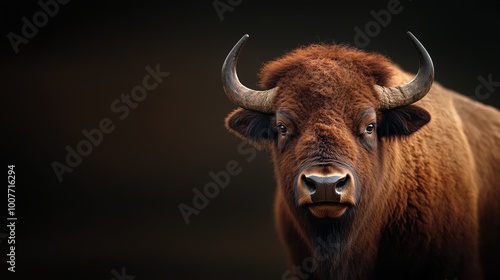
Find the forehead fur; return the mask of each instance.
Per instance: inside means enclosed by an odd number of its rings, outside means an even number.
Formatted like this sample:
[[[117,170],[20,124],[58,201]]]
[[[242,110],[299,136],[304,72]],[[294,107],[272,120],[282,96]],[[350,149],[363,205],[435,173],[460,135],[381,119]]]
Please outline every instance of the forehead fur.
[[[372,83],[384,86],[388,85],[392,74],[393,65],[391,61],[384,56],[374,53],[367,53],[348,46],[338,45],[315,44],[297,49],[276,60],[269,62],[261,69],[260,76],[260,86],[264,88],[271,88],[277,86],[278,82],[290,72],[302,71],[306,71],[312,63],[320,61],[334,63],[337,71],[341,69],[350,71],[350,76],[356,75],[360,78],[365,79],[370,79]],[[326,75],[328,73],[322,72]]]

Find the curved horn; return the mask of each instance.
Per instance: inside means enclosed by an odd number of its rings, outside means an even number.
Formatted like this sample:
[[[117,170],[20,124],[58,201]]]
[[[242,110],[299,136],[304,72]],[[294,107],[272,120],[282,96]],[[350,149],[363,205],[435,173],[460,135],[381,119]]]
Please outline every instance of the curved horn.
[[[238,78],[236,70],[237,61],[241,50],[250,35],[245,34],[236,44],[225,59],[222,69],[222,82],[224,90],[227,96],[231,101],[233,103],[238,106],[246,109],[268,113],[273,112],[272,103],[273,98],[277,91],[277,87],[263,91],[259,91],[250,89],[241,84]]]
[[[414,79],[404,85],[393,87],[385,87],[377,85],[375,87],[380,95],[380,109],[385,110],[411,104],[423,98],[429,91],[434,79],[434,68],[432,60],[430,56],[424,47],[412,33],[408,32],[409,37],[417,50],[419,57],[419,69]]]

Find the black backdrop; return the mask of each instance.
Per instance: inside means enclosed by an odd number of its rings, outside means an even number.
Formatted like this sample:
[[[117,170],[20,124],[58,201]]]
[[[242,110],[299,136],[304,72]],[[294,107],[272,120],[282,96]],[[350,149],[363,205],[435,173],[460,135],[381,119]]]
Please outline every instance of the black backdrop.
[[[6,275],[44,279],[200,279],[280,279],[287,269],[285,253],[275,233],[273,222],[274,181],[269,156],[264,152],[242,154],[239,140],[225,131],[222,120],[234,108],[221,89],[220,70],[225,55],[243,34],[248,33],[251,37],[241,57],[238,70],[240,78],[247,85],[256,87],[258,70],[263,63],[299,46],[319,42],[334,42],[355,45],[356,27],[371,33],[369,44],[356,44],[366,50],[381,52],[409,71],[416,71],[418,64],[416,54],[405,33],[410,30],[419,38],[433,57],[437,81],[454,90],[473,96],[482,78],[500,82],[498,11],[493,4],[479,1],[465,5],[458,2],[426,4],[421,1],[402,0],[391,18],[376,28],[372,11],[379,12],[398,1],[334,2],[320,1],[279,1],[271,3],[262,1],[129,1],[114,2],[72,1],[59,7],[45,22],[38,1],[1,1],[2,40],[1,44],[3,117],[2,155],[5,171],[8,164],[16,164],[16,272]],[[190,225],[186,224],[178,208],[179,204],[193,205],[194,189],[200,190],[215,180],[209,174],[225,170],[228,163],[237,163],[239,171],[199,214],[190,216]],[[73,172],[64,173],[60,182],[52,166],[56,162],[66,165],[67,146],[74,150],[86,138],[81,130],[92,131],[108,118],[115,130],[104,134],[92,148],[79,162],[73,156]],[[154,69],[158,66],[162,72],[170,74],[127,113],[110,108],[114,102],[143,83],[147,65]],[[19,45],[17,55],[9,39],[12,33],[22,36],[23,16],[33,23],[33,14],[41,27]],[[0,256],[2,272],[7,272],[7,221],[3,217],[0,228]],[[493,87],[490,95],[482,88],[480,99],[485,103],[500,107],[500,87]],[[7,195],[0,202],[2,215],[7,214]],[[227,9],[220,17],[214,4],[221,9]],[[8,187],[4,181],[4,195]]]

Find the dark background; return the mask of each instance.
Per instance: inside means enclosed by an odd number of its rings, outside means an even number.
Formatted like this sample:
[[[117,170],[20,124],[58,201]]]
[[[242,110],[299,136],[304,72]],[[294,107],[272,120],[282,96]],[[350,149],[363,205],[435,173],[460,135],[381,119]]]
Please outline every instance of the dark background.
[[[258,71],[262,64],[299,46],[320,42],[354,43],[355,27],[363,29],[373,18],[369,11],[386,9],[388,1],[351,2],[315,1],[243,1],[232,10],[225,12],[221,21],[211,1],[121,1],[117,2],[73,1],[59,7],[59,11],[28,43],[19,45],[19,53],[15,54],[7,38],[9,31],[21,35],[22,17],[30,18],[42,8],[34,1],[1,1],[2,36],[1,48],[3,116],[2,155],[3,165],[16,164],[16,275],[25,279],[113,279],[113,269],[119,273],[123,269],[137,280],[168,279],[280,279],[287,268],[285,253],[274,230],[273,215],[274,180],[269,155],[261,151],[251,162],[236,150],[241,141],[224,130],[223,119],[234,107],[223,94],[219,71],[226,55],[242,34],[249,33],[251,37],[241,56],[238,71],[241,81],[251,87],[256,87]],[[500,81],[499,34],[498,11],[492,2],[477,1],[466,4],[401,0],[402,12],[392,16],[390,23],[379,32],[364,49],[385,54],[408,71],[416,71],[418,64],[416,54],[405,33],[411,30],[426,47],[434,60],[437,82],[466,95],[474,95],[480,76]],[[186,225],[178,209],[180,203],[192,204],[193,188],[201,189],[212,180],[208,172],[224,170],[229,160],[237,160],[242,170],[241,174],[231,177],[229,185]],[[65,164],[66,146],[75,147],[84,137],[80,131],[95,129],[102,118],[110,118],[117,127],[70,173],[65,173],[60,184],[51,166],[54,161]],[[170,75],[121,121],[110,109],[110,103],[141,83],[148,65],[154,68],[157,64]],[[6,239],[0,239],[1,272],[7,272],[6,255],[8,251]],[[482,102],[500,107],[498,88]],[[2,196],[1,213],[7,213],[7,196]],[[7,233],[6,220],[2,218],[0,233]]]

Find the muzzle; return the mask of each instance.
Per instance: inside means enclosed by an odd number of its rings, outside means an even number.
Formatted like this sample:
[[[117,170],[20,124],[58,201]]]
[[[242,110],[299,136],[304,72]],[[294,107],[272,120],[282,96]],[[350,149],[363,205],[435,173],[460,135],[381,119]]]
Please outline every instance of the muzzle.
[[[335,218],[340,217],[348,208],[356,205],[356,187],[354,175],[349,169],[337,163],[323,163],[310,166],[301,171],[297,180],[297,201],[299,207],[306,206],[315,217],[322,218],[326,217]]]

